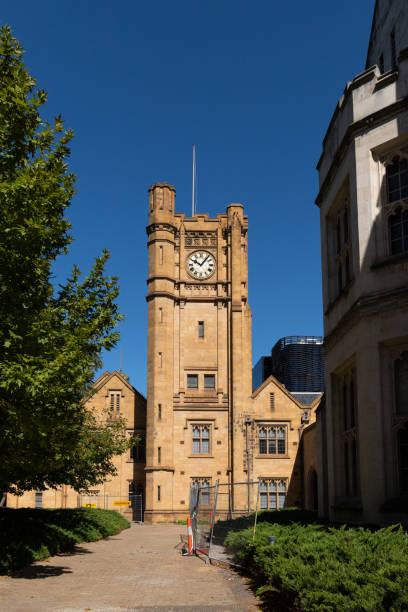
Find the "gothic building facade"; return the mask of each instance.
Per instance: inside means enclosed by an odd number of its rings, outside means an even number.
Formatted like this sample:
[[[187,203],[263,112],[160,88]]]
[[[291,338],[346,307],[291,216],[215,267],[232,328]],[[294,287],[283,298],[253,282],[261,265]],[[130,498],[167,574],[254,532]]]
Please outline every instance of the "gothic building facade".
[[[208,488],[218,480],[224,483],[242,483],[261,480],[264,491],[261,500],[263,507],[274,508],[285,504],[298,505],[302,503],[302,472],[299,463],[299,447],[302,429],[314,419],[314,406],[307,410],[272,376],[252,393],[251,332],[251,313],[248,302],[248,264],[247,243],[248,221],[241,204],[230,204],[225,212],[212,219],[205,214],[196,214],[190,218],[175,211],[175,188],[167,183],[157,183],[149,189],[149,224],[147,228],[149,256],[148,295],[148,354],[146,464],[146,503],[145,520],[149,522],[171,521],[185,517],[188,507],[190,486],[195,481]],[[234,515],[255,508],[257,489],[237,488],[225,505]]]
[[[375,8],[365,71],[348,83],[336,107],[323,142],[323,151],[318,164],[320,190],[316,202],[320,208],[326,369],[326,407],[317,425],[320,454],[320,512],[335,520],[377,523],[397,522],[405,519],[408,506],[408,72],[408,7],[405,0],[377,0]]]

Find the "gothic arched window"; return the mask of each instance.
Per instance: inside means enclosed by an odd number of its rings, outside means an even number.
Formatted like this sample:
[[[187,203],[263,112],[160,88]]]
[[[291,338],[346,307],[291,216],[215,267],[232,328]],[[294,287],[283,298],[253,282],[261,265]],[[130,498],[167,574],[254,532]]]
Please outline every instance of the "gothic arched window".
[[[287,451],[287,426],[269,425],[263,425],[258,428],[258,433],[259,455],[285,455]]]
[[[408,352],[403,352],[399,359],[395,361],[394,369],[395,375],[395,389],[396,411],[397,416],[408,416]]]
[[[396,254],[408,252],[408,209],[401,206],[399,206],[389,218],[389,224],[390,246],[391,254]]]
[[[261,510],[283,508],[285,504],[286,496],[287,483],[286,479],[265,478],[261,479],[259,491],[260,497],[260,506]]]
[[[387,166],[386,170],[387,186],[388,203],[397,201],[408,197],[408,159],[396,156],[393,159],[391,164]]]

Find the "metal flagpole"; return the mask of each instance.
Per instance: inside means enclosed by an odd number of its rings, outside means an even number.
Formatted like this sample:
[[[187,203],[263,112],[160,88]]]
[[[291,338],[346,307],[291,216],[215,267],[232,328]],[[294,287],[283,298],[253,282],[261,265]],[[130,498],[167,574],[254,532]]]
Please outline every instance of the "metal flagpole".
[[[196,173],[195,166],[195,144],[193,144],[193,157],[192,178],[192,216],[194,216],[195,212],[195,177]]]

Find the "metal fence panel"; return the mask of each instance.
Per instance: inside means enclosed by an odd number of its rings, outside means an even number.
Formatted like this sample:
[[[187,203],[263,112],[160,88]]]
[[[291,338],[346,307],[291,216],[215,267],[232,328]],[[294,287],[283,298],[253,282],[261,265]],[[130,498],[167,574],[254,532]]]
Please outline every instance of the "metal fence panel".
[[[193,505],[194,521],[192,516],[194,547],[195,553],[207,555],[209,560],[222,562],[237,566],[235,559],[224,546],[224,541],[228,532],[250,527],[255,531],[259,504],[259,481],[236,483],[221,483],[217,480],[215,486],[207,487],[198,487],[198,491],[190,492],[190,499],[196,500]]]

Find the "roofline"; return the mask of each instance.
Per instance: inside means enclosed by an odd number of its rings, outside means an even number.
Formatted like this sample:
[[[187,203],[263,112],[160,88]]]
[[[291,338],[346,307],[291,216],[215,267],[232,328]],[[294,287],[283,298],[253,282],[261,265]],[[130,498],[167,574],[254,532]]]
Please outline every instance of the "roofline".
[[[368,63],[368,58],[371,48],[371,44],[373,31],[374,29],[374,24],[377,13],[379,2],[379,0],[376,0],[374,9],[373,14],[371,25],[369,40],[366,58],[366,62],[365,66],[366,70],[369,68]]]
[[[95,381],[92,386],[93,389],[98,390],[103,386],[114,376],[118,376],[121,380],[129,389],[133,391],[138,395],[146,402],[146,399],[136,388],[127,381],[122,372],[115,370],[111,373],[108,371],[106,372]]]
[[[252,392],[252,398],[255,399],[264,388],[271,382],[272,382],[294,402],[300,409],[305,409],[305,405],[298,401],[287,389],[281,382],[272,375],[270,375],[257,389]]]

